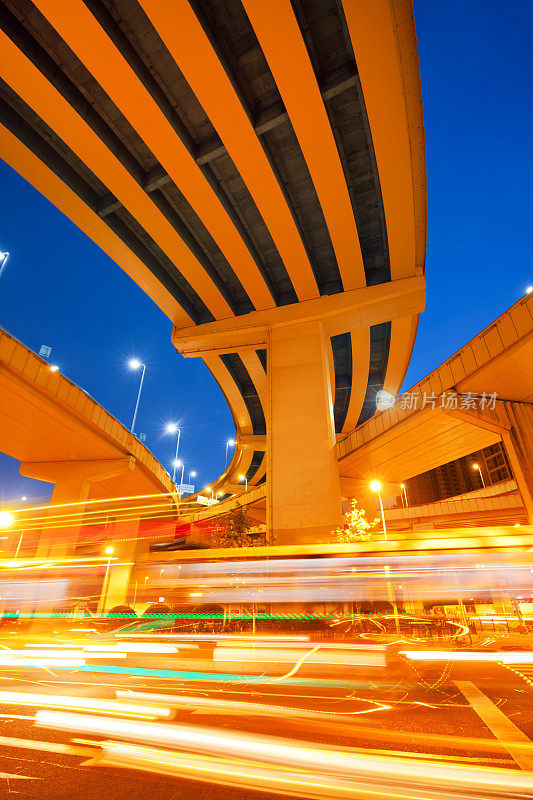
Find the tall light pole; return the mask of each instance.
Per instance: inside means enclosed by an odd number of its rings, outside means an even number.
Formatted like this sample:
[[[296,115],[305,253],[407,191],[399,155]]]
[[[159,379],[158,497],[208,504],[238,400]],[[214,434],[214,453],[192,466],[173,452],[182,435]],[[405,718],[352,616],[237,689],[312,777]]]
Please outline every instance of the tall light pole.
[[[385,568],[385,572],[387,576],[387,591],[390,604],[391,603],[395,620],[396,633],[400,633],[398,610],[395,594],[389,578],[390,576],[390,566],[386,565]],[[378,494],[382,519],[384,537],[384,541],[388,541],[385,519],[381,493],[382,486],[381,482],[377,480],[370,481],[370,490]]]
[[[405,507],[408,507],[409,505],[407,497],[405,484],[401,483],[403,484],[400,484],[402,491],[405,504]]]
[[[239,475],[239,481],[242,482],[244,481],[245,483],[245,490],[247,493],[247,476],[245,475]]]
[[[176,423],[171,422],[167,424],[166,429],[166,433],[171,434],[177,433],[176,449],[173,464],[174,468],[173,473],[173,483],[175,483],[176,469],[180,467],[181,463],[178,459],[179,446],[180,444],[181,430]]]
[[[482,484],[483,489],[487,488],[486,487],[481,468],[479,464],[475,463],[471,466],[474,470],[478,471]]]
[[[146,366],[137,359],[135,358],[129,360],[129,368],[135,371],[142,368],[140,383],[135,407],[131,428],[131,432],[134,433],[134,431],[137,415],[143,384]]]
[[[190,485],[191,477],[195,478],[197,474],[195,471],[189,471],[188,476],[188,481]]]
[[[9,256],[9,252],[0,252],[0,277],[1,277],[6,266]]]
[[[381,494],[382,485],[380,481],[376,480],[370,481],[370,488],[372,492],[377,493],[379,499],[381,514],[383,531],[384,535],[384,540],[387,541],[388,540],[383,506]]]
[[[228,464],[228,448],[231,446],[235,446],[235,440],[233,439],[229,439],[226,443],[225,463],[226,468]]]

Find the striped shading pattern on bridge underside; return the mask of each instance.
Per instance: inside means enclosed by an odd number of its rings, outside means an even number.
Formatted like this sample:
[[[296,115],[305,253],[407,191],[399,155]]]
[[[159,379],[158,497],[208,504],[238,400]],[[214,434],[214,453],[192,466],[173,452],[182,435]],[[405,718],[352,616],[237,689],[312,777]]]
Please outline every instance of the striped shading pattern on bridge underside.
[[[0,155],[78,225],[136,281],[178,327],[230,318],[419,274],[425,266],[425,184],[423,130],[416,41],[411,3],[404,0],[173,0],[6,0],[0,6]],[[414,339],[416,319],[398,319],[364,330],[348,330],[331,343],[335,382],[335,426],[340,434],[370,416],[376,387],[399,391]],[[205,360],[229,400],[239,433],[262,434],[265,420],[266,355],[261,351]],[[261,460],[252,449],[240,470],[259,482],[264,476]]]

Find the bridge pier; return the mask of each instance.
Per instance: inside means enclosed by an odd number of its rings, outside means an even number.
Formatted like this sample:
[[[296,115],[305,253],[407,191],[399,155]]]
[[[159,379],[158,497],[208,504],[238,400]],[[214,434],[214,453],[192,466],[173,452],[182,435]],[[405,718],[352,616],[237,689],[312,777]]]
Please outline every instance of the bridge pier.
[[[121,459],[53,462],[22,462],[19,471],[21,475],[55,484],[48,513],[48,521],[41,531],[36,553],[37,557],[51,557],[62,558],[70,556],[74,553],[83,519],[86,503],[93,485],[111,479],[134,469],[135,459],[131,456]]]
[[[124,522],[118,521],[113,524],[110,540],[105,542],[105,546],[111,546],[114,550],[107,575],[107,581],[104,576],[98,608],[99,613],[109,611],[115,606],[127,604],[131,577],[135,566],[136,556],[143,547],[149,547],[146,543],[138,541],[137,537],[140,523],[140,518]]]
[[[296,542],[326,541],[332,538],[332,532],[340,523],[342,517],[339,473],[334,452],[335,436],[333,409],[333,382],[328,355],[329,344],[322,321],[316,320],[295,325],[272,328],[270,333],[268,373],[270,411],[268,428],[270,485],[267,491],[267,526],[278,545]]]
[[[425,292],[423,275],[411,277],[323,296],[276,308],[259,310],[240,316],[173,330],[172,342],[185,358],[200,357],[212,368],[217,364],[216,358],[238,353],[244,363],[250,352],[267,350],[267,407],[263,409],[267,425],[267,530],[279,544],[331,540],[342,518],[340,482],[335,447],[336,442],[333,411],[335,385],[331,338],[340,334],[366,329],[378,324],[415,315],[423,308]],[[239,418],[234,414],[239,449],[260,444],[243,429],[247,427],[245,397]],[[228,469],[220,486],[229,490],[238,475]]]

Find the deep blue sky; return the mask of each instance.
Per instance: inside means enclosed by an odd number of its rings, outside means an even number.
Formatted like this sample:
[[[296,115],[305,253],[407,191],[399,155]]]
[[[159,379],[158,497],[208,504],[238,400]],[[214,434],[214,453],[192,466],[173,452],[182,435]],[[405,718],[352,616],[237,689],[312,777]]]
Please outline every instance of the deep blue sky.
[[[520,297],[533,281],[531,229],[531,143],[533,135],[531,95],[533,10],[530,0],[450,0],[443,2],[416,0],[415,9],[422,76],[427,155],[428,197],[427,304],[404,387],[417,382]],[[147,444],[166,467],[171,465],[174,443],[162,434],[166,421],[175,420],[183,425],[181,454],[188,468],[197,470],[203,485],[218,475],[224,466],[225,441],[234,434],[231,415],[213,379],[200,361],[180,358],[170,343],[171,324],[134,283],[66,218],[0,160],[0,248],[12,253],[0,287],[0,324],[34,350],[44,343],[53,347],[51,361],[127,426],[131,422],[139,375],[126,370],[127,359],[136,355],[148,364],[136,431],[147,433]],[[46,496],[50,487],[18,476],[18,465],[0,454],[0,500],[26,494],[33,498]]]

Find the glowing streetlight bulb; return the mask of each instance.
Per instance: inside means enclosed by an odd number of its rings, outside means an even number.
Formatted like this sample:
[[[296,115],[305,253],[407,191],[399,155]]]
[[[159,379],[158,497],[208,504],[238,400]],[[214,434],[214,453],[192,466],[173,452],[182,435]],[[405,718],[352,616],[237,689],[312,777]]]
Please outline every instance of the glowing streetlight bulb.
[[[533,286],[528,286],[526,289],[526,294],[530,294],[533,293]]]
[[[182,461],[177,459],[175,459],[172,463],[173,467],[176,469],[181,467],[182,465]]]
[[[8,511],[3,511],[5,512],[0,512],[0,528],[6,529],[12,526],[15,522],[15,518],[12,513]]]
[[[59,370],[59,366],[57,365],[50,365],[50,371],[55,372],[57,372]]]
[[[480,469],[479,465],[476,463],[475,463],[472,465],[473,469],[478,470]]]
[[[166,425],[165,432],[169,434],[173,434],[177,432],[178,430],[178,425],[175,423],[171,422]]]
[[[235,440],[231,439],[230,438],[227,442],[227,445],[230,446],[234,446],[235,444]]]
[[[378,493],[382,490],[382,485],[380,481],[376,480],[372,480],[369,485],[370,490],[374,492]]]
[[[129,360],[128,365],[130,369],[135,370],[139,369],[142,365],[140,361],[135,358],[133,358]]]
[[[190,476],[192,477],[196,477],[197,475],[196,471],[192,471],[191,473],[190,471]]]
[[[104,551],[105,554],[109,556],[113,554],[114,552],[114,547],[112,546],[107,546]]]

